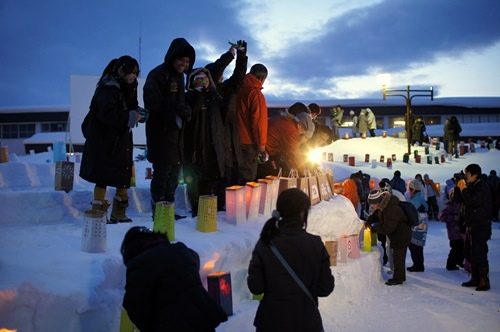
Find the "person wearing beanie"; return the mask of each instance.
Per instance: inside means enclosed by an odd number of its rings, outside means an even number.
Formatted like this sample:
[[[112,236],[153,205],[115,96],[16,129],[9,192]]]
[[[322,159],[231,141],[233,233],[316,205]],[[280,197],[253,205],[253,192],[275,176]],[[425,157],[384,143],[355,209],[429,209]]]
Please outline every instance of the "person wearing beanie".
[[[399,199],[395,196],[386,191],[372,190],[368,196],[368,202],[373,210],[373,212],[367,219],[365,225],[377,233],[387,235],[390,240],[390,245],[393,251],[394,269],[393,277],[386,282],[386,285],[390,286],[403,284],[406,280],[405,262],[407,249],[411,239],[411,229],[408,223],[408,219],[401,207],[399,205]]]
[[[152,163],[153,175],[150,186],[151,206],[154,217],[156,202],[161,201],[174,202],[177,185],[182,166],[185,123],[191,119],[191,108],[185,101],[185,84],[184,75],[191,72],[195,59],[195,50],[185,38],[176,38],[171,43],[164,58],[164,62],[148,73],[143,89],[144,107],[149,110],[149,117],[146,126],[147,160]]]
[[[424,213],[428,210],[428,205],[421,192],[422,186],[420,180],[415,179],[410,182],[409,186],[410,196],[410,201],[415,207],[419,213]],[[423,245],[414,241],[414,237],[412,237],[412,242],[409,246],[411,257],[413,262],[412,266],[407,268],[408,271],[413,272],[424,272],[424,262]],[[414,228],[412,231],[417,232]]]
[[[320,237],[307,232],[307,221],[311,203],[309,197],[299,188],[286,189],[277,197],[276,210],[272,212],[272,217],[266,221],[253,251],[248,270],[247,284],[250,291],[254,294],[260,294],[265,293],[264,298],[259,304],[254,321],[254,325],[258,331],[323,331],[322,317],[318,307],[318,297],[326,297],[334,291],[335,280],[330,267],[330,257]],[[305,288],[300,287],[280,260],[279,254],[303,284]]]
[[[352,136],[355,137],[353,138],[358,137],[359,131],[359,119],[358,117],[353,110],[350,110],[349,114],[351,118],[352,124]]]
[[[464,249],[465,257],[471,264],[471,278],[469,281],[462,283],[462,287],[476,287],[476,291],[486,291],[490,289],[488,251],[488,246],[487,242],[491,237],[492,233],[491,216],[491,191],[487,183],[481,179],[481,167],[476,164],[470,164],[465,169],[465,179],[458,177],[456,179],[456,186],[453,193],[453,200],[461,204],[460,213],[460,218],[464,221],[466,229],[465,250]]]
[[[266,162],[258,164],[257,174],[257,178],[264,178],[269,175],[278,175],[280,168],[282,169],[282,173],[287,177],[291,169],[298,170],[300,176],[305,176],[305,172],[306,164],[300,146],[301,143],[311,137],[314,130],[314,126],[311,116],[306,113],[300,113],[292,119],[290,117],[276,116],[269,119],[268,125],[266,151],[270,159]]]

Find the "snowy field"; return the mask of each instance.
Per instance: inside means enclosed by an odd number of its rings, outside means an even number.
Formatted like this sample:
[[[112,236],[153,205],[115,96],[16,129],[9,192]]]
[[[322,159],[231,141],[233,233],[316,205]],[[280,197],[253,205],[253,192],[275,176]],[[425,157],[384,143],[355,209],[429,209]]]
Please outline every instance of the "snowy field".
[[[75,163],[74,189],[68,193],[53,190],[55,169],[51,152],[22,156],[10,155],[10,162],[0,164],[0,327],[21,331],[119,331],[120,316],[125,274],[119,250],[124,234],[132,225],[152,226],[149,198],[149,180],[145,179],[146,168],[152,166],[146,161],[136,162],[137,186],[130,190],[131,202],[128,214],[134,220],[133,224],[107,225],[107,252],[91,254],[81,250],[83,212],[90,207],[93,185],[77,177],[80,163]],[[445,267],[449,246],[444,223],[430,221],[427,242],[424,250],[426,270],[422,273],[408,273],[405,285],[388,287],[383,282],[390,277],[380,262],[380,254],[376,247],[371,253],[361,253],[361,258],[338,264],[331,268],[336,280],[335,290],[328,298],[320,298],[320,309],[326,331],[354,331],[368,328],[373,331],[498,331],[500,324],[500,223],[493,223],[493,235],[489,243],[490,278],[492,287],[487,293],[459,286],[470,278],[465,270],[447,271]],[[196,230],[196,220],[189,217],[176,221],[176,241],[182,241],[200,254],[202,281],[209,272],[231,271],[234,314],[217,331],[254,331],[253,321],[258,303],[252,299],[246,285],[246,271],[253,248],[264,223],[269,217],[263,215],[240,226],[225,223],[225,213],[218,213],[218,232],[204,234]],[[443,188],[447,179],[471,163],[478,163],[487,175],[494,168],[500,175],[500,151],[485,149],[476,144],[476,151],[440,164],[415,163],[412,157],[409,163],[402,163],[402,154],[407,151],[406,139],[375,137],[377,138],[340,140],[318,152],[334,153],[334,162],[321,161],[322,165],[332,169],[336,182],[341,182],[352,173],[360,170],[371,175],[376,181],[384,177],[391,178],[395,170],[400,170],[405,180],[411,180],[417,173],[426,174]],[[309,230],[324,237],[361,226],[341,195],[312,207],[309,219]],[[463,126],[463,133],[499,136],[500,123]],[[179,186],[176,199],[176,214],[190,215],[184,194],[184,186]],[[389,157],[396,153],[396,159],[391,168],[378,161],[381,155]],[[343,162],[343,154],[356,157],[354,168]],[[430,155],[440,157],[445,151],[430,146]],[[431,137],[443,128],[429,126],[428,132]],[[421,155],[425,156],[424,147],[414,147]],[[370,162],[364,163],[365,154],[370,154]],[[107,195],[110,201],[114,192],[110,190]],[[406,266],[412,265],[409,253]],[[71,156],[73,162],[79,156]],[[143,152],[136,149],[135,155]]]

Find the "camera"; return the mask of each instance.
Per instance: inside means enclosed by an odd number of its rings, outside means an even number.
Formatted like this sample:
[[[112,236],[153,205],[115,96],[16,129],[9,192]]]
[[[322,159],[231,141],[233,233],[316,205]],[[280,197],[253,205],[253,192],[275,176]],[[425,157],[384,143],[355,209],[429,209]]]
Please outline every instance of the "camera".
[[[138,113],[144,118],[139,121],[140,123],[144,123],[148,120],[149,116],[149,111],[146,109],[138,106],[137,109]]]
[[[456,182],[457,182],[462,179],[465,179],[465,174],[462,169],[460,172],[454,174],[453,177],[455,181]]]

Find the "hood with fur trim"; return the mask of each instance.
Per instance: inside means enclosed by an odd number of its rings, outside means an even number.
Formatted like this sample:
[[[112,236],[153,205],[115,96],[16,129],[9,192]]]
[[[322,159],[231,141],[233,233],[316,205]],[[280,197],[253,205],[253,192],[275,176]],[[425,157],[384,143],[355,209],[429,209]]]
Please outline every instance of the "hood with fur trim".
[[[216,87],[209,70],[205,68],[195,68],[189,73],[188,78],[186,84],[186,89],[189,91],[196,91],[193,87],[193,80],[196,75],[201,72],[204,72],[207,76],[209,80],[208,92],[209,91],[215,91]]]

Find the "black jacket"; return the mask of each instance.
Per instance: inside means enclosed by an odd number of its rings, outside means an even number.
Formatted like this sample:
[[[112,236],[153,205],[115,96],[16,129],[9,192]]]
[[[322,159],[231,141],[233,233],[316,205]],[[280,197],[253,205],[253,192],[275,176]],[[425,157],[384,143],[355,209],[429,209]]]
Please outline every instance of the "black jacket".
[[[80,171],[80,177],[92,183],[122,188],[130,188],[133,146],[133,139],[129,124],[129,112],[137,108],[137,82],[131,85],[120,84],[112,75],[108,74],[99,82],[91,102],[85,134],[86,138]]]
[[[318,309],[307,296],[290,275],[269,247],[259,240],[255,246],[249,266],[247,283],[250,291],[255,294],[264,293],[264,297],[260,302],[254,322],[258,331],[322,331],[322,320]],[[286,227],[286,222],[280,228],[280,235],[272,240],[284,258],[309,290],[317,304],[317,296],[326,297],[334,290],[334,279],[330,267],[329,255],[320,237],[307,233],[303,228],[292,228]]]
[[[479,179],[468,185],[461,192],[459,187],[455,187],[454,191],[453,200],[456,202],[461,203],[461,219],[465,224],[465,226],[473,229],[479,227],[491,227],[491,217],[492,205],[491,192],[490,188],[486,182],[480,179]]]
[[[191,71],[193,65],[195,60],[195,52],[192,46],[183,38],[178,38],[173,40],[165,56],[164,63],[153,69],[148,75],[143,90],[144,104],[146,109],[150,111],[148,120],[146,124],[147,152],[147,159],[152,163],[162,165],[170,165],[182,163],[182,158],[181,153],[183,149],[183,131],[177,125],[176,118],[179,114],[179,104],[185,104],[184,73],[179,73],[175,71],[172,65],[174,60],[187,55],[190,59],[190,65],[187,72]],[[183,123],[187,120],[183,118]]]
[[[179,331],[192,332],[215,331],[215,327],[227,319],[227,315],[220,306],[216,304],[202,285],[199,273],[200,263],[198,254],[180,242],[159,244],[145,251],[129,262],[127,266],[125,293],[123,305],[131,320],[141,332],[150,332]]]

